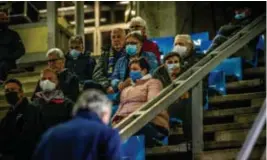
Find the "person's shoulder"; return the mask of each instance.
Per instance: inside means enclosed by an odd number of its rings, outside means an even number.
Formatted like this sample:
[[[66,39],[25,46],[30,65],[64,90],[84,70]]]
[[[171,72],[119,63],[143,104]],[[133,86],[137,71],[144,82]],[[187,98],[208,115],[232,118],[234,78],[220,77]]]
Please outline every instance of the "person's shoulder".
[[[150,45],[154,47],[158,47],[157,43],[154,42],[154,41],[147,39],[145,40],[145,44],[146,42],[149,46]]]

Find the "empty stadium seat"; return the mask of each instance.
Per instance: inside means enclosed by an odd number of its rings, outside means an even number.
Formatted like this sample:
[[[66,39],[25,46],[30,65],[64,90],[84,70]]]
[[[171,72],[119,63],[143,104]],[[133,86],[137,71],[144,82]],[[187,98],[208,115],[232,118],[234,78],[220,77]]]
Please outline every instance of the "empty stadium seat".
[[[238,80],[242,80],[243,76],[242,71],[242,61],[241,57],[234,57],[236,58],[231,58],[227,59],[220,63],[221,64],[217,66],[213,71],[224,71],[226,76],[235,76]]]
[[[132,136],[122,144],[122,148],[123,160],[145,160],[145,145],[144,136]]]
[[[225,75],[224,71],[216,70],[218,71],[214,71],[210,72],[208,79],[208,85],[209,89],[213,89],[220,93],[220,94],[225,95],[226,93],[226,84]]]

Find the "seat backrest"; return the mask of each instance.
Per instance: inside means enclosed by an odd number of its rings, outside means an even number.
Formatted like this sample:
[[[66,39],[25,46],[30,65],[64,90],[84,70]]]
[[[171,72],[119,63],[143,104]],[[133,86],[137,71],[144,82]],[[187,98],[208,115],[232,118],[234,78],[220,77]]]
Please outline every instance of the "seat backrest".
[[[174,37],[170,36],[171,37],[161,37],[149,39],[152,41],[156,43],[159,47],[159,51],[162,52],[163,56],[164,55],[168,53],[173,50]]]
[[[145,145],[144,136],[132,136],[122,144],[123,159],[128,160],[145,160]]]

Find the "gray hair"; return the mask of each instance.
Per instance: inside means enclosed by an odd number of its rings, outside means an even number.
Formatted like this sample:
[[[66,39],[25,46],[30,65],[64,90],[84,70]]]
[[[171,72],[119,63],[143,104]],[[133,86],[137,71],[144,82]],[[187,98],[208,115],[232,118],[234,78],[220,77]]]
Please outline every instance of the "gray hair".
[[[46,54],[46,58],[47,57],[51,54],[55,54],[58,58],[60,58],[64,59],[65,58],[64,54],[61,49],[57,48],[52,48],[48,50]]]
[[[106,96],[106,95],[99,91],[94,89],[89,89],[82,93],[75,105],[72,111],[72,115],[75,116],[79,110],[86,110],[94,112],[99,116],[101,116],[103,112],[104,112],[108,109],[111,110],[112,103],[111,102]]]
[[[129,28],[133,22],[137,22],[138,23],[143,27],[146,29],[147,29],[147,26],[146,21],[139,16],[135,17],[133,17],[129,23]]]

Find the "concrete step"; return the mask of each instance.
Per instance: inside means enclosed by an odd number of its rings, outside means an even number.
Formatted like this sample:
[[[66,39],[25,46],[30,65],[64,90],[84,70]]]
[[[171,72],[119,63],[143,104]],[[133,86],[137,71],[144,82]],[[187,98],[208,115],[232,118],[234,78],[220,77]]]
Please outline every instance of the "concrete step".
[[[237,155],[240,150],[239,148],[237,149],[227,149],[221,150],[205,151],[202,155],[200,159],[203,160],[235,160]],[[264,147],[255,147],[253,150],[249,159],[252,160],[259,160],[264,151]]]
[[[171,154],[182,152],[186,152],[187,150],[187,146],[184,142],[183,144],[176,145],[172,145],[157,147],[150,148],[146,148],[146,156],[151,156],[151,155],[155,156],[156,155]]]
[[[254,87],[262,85],[264,83],[263,80],[259,79],[254,79],[250,80],[245,80],[233,82],[227,83],[226,86],[227,90],[230,89],[238,89],[243,88]]]
[[[265,73],[265,69],[266,71],[265,67],[258,67],[256,68],[250,68],[244,69],[243,74],[243,79],[259,78],[264,78],[265,76],[264,77]]]
[[[239,101],[250,100],[258,98],[262,98],[265,97],[266,93],[264,92],[254,92],[256,93],[251,93],[235,94],[231,94],[222,96],[218,96],[210,97],[209,100],[209,104],[212,105],[222,103],[234,101]]]
[[[9,78],[18,78],[25,77],[29,77],[29,78],[33,76],[37,76],[37,74],[40,78],[40,71],[35,71],[33,72],[26,72],[13,74],[9,74],[8,77]]]
[[[244,142],[245,141],[222,141],[220,142],[214,141],[210,142],[204,142],[204,150],[212,150],[221,149],[234,148],[238,148],[242,146]],[[256,145],[264,145],[266,144],[265,137],[263,138],[259,138],[256,143]]]
[[[8,110],[8,108],[4,109],[6,110],[0,110],[0,122],[2,119],[6,114]]]
[[[215,132],[214,139],[216,142],[233,141],[245,141],[246,138],[249,132],[249,129],[241,129],[239,130],[231,130],[221,131]],[[261,133],[259,138],[263,138],[266,137],[266,130],[263,130],[262,133]]]
[[[234,121],[237,123],[249,123],[254,121],[258,113],[250,113],[248,114],[243,114],[235,115],[234,117]]]
[[[259,105],[254,105],[256,106],[244,107],[240,108],[226,109],[221,109],[211,110],[205,111],[203,116],[205,117],[203,118],[219,117],[234,115],[240,114],[251,113],[258,113],[259,110],[261,106]]]
[[[219,131],[231,130],[248,129],[252,126],[252,122],[248,122],[250,123],[232,123],[216,124],[208,125],[204,125],[203,130],[204,128],[204,133],[211,133]],[[170,135],[182,135],[183,133],[182,128],[178,127],[180,128],[172,128],[170,131]]]

